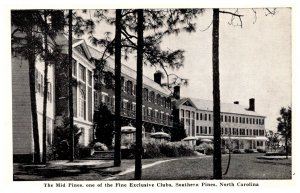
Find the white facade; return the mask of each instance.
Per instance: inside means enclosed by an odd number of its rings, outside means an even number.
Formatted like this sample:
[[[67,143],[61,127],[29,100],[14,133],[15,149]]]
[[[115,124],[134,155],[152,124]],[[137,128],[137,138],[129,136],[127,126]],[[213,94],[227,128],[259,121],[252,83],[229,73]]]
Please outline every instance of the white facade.
[[[251,111],[244,107],[238,104],[221,104],[221,130],[223,145],[228,145],[230,139],[235,149],[265,149],[265,143],[266,139],[265,134],[265,117],[260,115],[253,111]],[[213,120],[212,101],[193,99],[185,98],[187,99],[181,99],[177,106],[179,110],[179,119],[184,125],[185,130],[187,135],[197,137],[200,139],[213,139],[214,128],[213,127]],[[223,106],[226,111],[222,111]]]
[[[13,120],[13,151],[14,155],[28,155],[33,153],[33,134],[32,130],[31,109],[30,91],[29,84],[29,70],[28,61],[23,58],[19,57],[12,57],[12,88]],[[44,71],[45,67],[43,62],[37,57],[36,64],[36,75],[35,79],[36,83],[36,97],[38,125],[39,133],[40,151],[42,154],[43,148],[42,144],[43,142],[42,137],[43,133],[42,124],[43,109],[44,87]],[[47,108],[47,142],[52,143],[54,116],[54,66],[49,65],[48,68],[48,85]]]
[[[94,83],[93,72],[95,68],[94,64],[93,64],[79,52],[75,49],[73,49],[73,57],[74,61],[73,65],[73,71],[72,76],[79,82],[80,86],[77,86],[76,93],[72,93],[77,95],[77,101],[72,101],[77,103],[77,110],[74,114],[74,122],[81,130],[81,135],[79,141],[79,143],[85,146],[89,145],[89,144],[93,139],[93,123],[94,101]],[[90,97],[88,93],[90,89]],[[91,105],[89,108],[89,104]]]

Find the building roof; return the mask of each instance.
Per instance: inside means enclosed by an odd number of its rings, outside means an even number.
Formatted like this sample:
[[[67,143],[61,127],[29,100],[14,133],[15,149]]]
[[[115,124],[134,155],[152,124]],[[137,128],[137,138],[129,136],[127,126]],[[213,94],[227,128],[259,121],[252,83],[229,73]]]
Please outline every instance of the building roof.
[[[143,78],[143,84],[147,86],[145,87],[151,87],[150,90],[153,89],[162,93],[166,95],[170,95],[171,91],[166,88],[161,86],[153,80],[148,77],[144,75]],[[135,80],[136,80],[136,71],[124,64],[122,64],[122,69],[121,67],[122,74],[124,74],[130,77]],[[90,50],[90,52],[93,58],[98,59],[100,59],[102,56],[102,52],[101,52],[94,48],[90,46],[88,46]],[[111,69],[114,69],[114,62],[113,58],[109,57],[107,63],[107,67]]]
[[[258,112],[248,110],[248,108],[244,106],[238,104],[228,103],[221,103],[221,109],[220,109],[222,113],[228,113],[245,115],[256,116],[263,116],[257,113]],[[183,104],[187,101],[190,100],[191,103],[196,109],[201,110],[209,111],[213,111],[213,101],[209,100],[193,98],[184,98],[177,101],[176,102],[176,107],[178,107]]]

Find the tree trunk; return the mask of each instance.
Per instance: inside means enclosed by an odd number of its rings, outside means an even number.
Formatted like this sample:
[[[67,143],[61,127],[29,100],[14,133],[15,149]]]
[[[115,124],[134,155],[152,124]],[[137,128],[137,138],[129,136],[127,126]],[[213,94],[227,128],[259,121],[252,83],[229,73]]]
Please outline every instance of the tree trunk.
[[[72,89],[73,85],[72,72],[72,10],[69,10],[68,20],[69,28],[68,47],[68,65],[69,87],[69,97],[68,95],[69,101],[69,113],[70,131],[71,129],[70,136],[70,160],[71,162],[74,161],[75,148],[74,145],[75,145],[74,140],[74,122],[73,117],[74,119],[73,104],[73,93]]]
[[[116,24],[115,45],[115,137],[114,156],[114,166],[117,167],[121,165],[121,13],[122,9],[117,9],[116,12]]]
[[[214,143],[213,164],[213,179],[222,179],[221,150],[221,139],[220,118],[220,99],[219,78],[219,9],[213,9],[213,28],[212,32],[213,44],[213,53],[212,57],[213,65],[213,113],[214,121],[213,119],[214,127]]]
[[[47,136],[46,134],[47,130],[46,126],[47,116],[47,100],[48,82],[48,77],[47,79],[48,73],[48,52],[47,27],[45,23],[44,36],[44,43],[45,48],[44,52],[45,56],[44,63],[44,86],[44,91],[43,96],[44,94],[43,103],[43,147],[42,162],[45,163],[46,163],[47,151]],[[45,18],[44,19],[46,23],[47,19],[46,15],[45,14]]]
[[[28,54],[29,76],[30,92],[31,105],[32,121],[33,138],[34,144],[34,149],[33,162],[36,163],[40,163],[40,155],[39,136],[38,124],[37,115],[36,96],[35,79],[35,49],[33,44],[31,40],[33,39],[32,35],[32,31],[28,31],[30,32],[27,32],[27,35],[30,42],[28,44],[29,48],[28,49],[29,53]]]
[[[142,123],[143,125],[142,118],[142,106],[143,100],[142,96],[143,80],[143,50],[144,46],[143,37],[143,21],[144,23],[143,11],[144,10],[140,9],[138,10],[137,11],[138,15],[137,32],[138,37],[137,44],[137,76],[136,83],[137,81],[136,94],[136,139],[135,160],[135,180],[140,180],[142,175]]]

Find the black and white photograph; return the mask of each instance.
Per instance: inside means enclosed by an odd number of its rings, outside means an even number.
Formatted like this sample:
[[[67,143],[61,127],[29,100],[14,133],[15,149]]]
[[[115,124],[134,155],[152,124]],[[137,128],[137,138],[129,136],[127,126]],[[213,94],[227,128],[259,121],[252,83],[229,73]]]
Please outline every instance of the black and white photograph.
[[[98,192],[103,188],[200,188],[223,188],[227,187],[254,188],[261,186],[260,182],[273,181],[292,183],[295,176],[295,129],[291,112],[295,110],[292,89],[294,72],[293,67],[293,19],[294,6],[218,6],[202,7],[199,3],[194,6],[135,7],[125,6],[109,7],[93,6],[89,8],[27,6],[7,9],[9,16],[7,24],[10,40],[6,40],[10,49],[5,51],[11,62],[7,66],[10,79],[3,83],[9,85],[11,104],[6,104],[10,118],[11,130],[8,138],[11,176],[5,175],[12,184],[39,182],[40,190],[53,188],[78,188],[97,187]]]

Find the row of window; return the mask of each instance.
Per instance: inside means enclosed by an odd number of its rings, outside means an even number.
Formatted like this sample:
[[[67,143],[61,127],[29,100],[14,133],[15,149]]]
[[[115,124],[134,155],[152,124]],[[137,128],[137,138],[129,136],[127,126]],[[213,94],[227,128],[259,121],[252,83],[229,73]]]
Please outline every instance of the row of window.
[[[171,109],[171,101],[170,99],[159,94],[157,94],[153,91],[149,91],[148,88],[143,88],[143,100],[146,101],[151,102],[157,105],[161,106],[165,108]],[[123,77],[121,77],[121,88],[122,92],[124,92],[130,95],[136,96],[136,84],[135,84],[130,80],[125,80],[125,78]],[[103,75],[101,79],[102,84],[105,84],[104,77]],[[114,81],[113,78],[112,81]]]
[[[223,115],[222,114],[220,118],[221,122],[228,122],[237,123],[250,124],[264,125],[264,119],[258,118],[243,117],[237,116]],[[212,114],[206,113],[196,113],[196,120],[212,121]],[[187,110],[181,109],[181,117],[183,117],[195,119],[195,112]]]
[[[224,135],[232,135],[249,136],[264,136],[265,134],[265,130],[253,129],[235,128],[223,128],[222,126],[221,130],[221,134]],[[212,127],[204,126],[196,126],[196,134],[213,134]]]
[[[87,77],[87,81],[88,85],[92,86],[92,71],[88,70],[82,65],[79,62],[78,64],[78,76],[79,80],[85,83],[86,83],[86,75]],[[77,64],[76,60],[73,59],[72,66],[72,75],[75,77],[77,77]],[[87,71],[87,76],[86,74]]]
[[[42,98],[44,95],[44,77],[42,73],[40,73],[36,68],[35,73],[35,90],[37,94],[38,92],[41,96]],[[47,100],[50,102],[52,102],[52,86],[51,82],[46,83],[48,84],[47,87],[48,85],[47,94]]]
[[[80,86],[76,87],[79,89],[78,108],[78,116],[86,120],[87,116],[86,118],[87,109],[89,109],[88,113],[92,109],[91,106],[91,100],[92,84],[93,74],[92,76],[92,71],[87,69],[87,68],[78,62],[74,59],[73,58],[72,65],[72,73],[73,77],[77,79],[77,81],[84,83]],[[89,114],[89,120],[90,118],[91,114],[90,116]],[[72,93],[75,94],[77,93]]]
[[[172,116],[167,113],[160,111],[156,109],[152,109],[151,107],[147,107],[143,106],[143,116],[146,116],[163,120],[169,120],[173,119],[171,118]],[[125,109],[124,113],[131,112],[135,113],[136,111],[136,103],[134,102],[129,102],[128,100],[124,99],[121,102],[121,106],[124,111]],[[101,101],[107,105],[112,107],[112,110],[114,110],[115,106],[115,96],[111,97],[106,94],[102,94],[102,98]],[[99,105],[100,99],[99,101],[99,96],[100,96],[96,91],[95,94],[95,98],[94,96],[95,101],[95,105]]]

